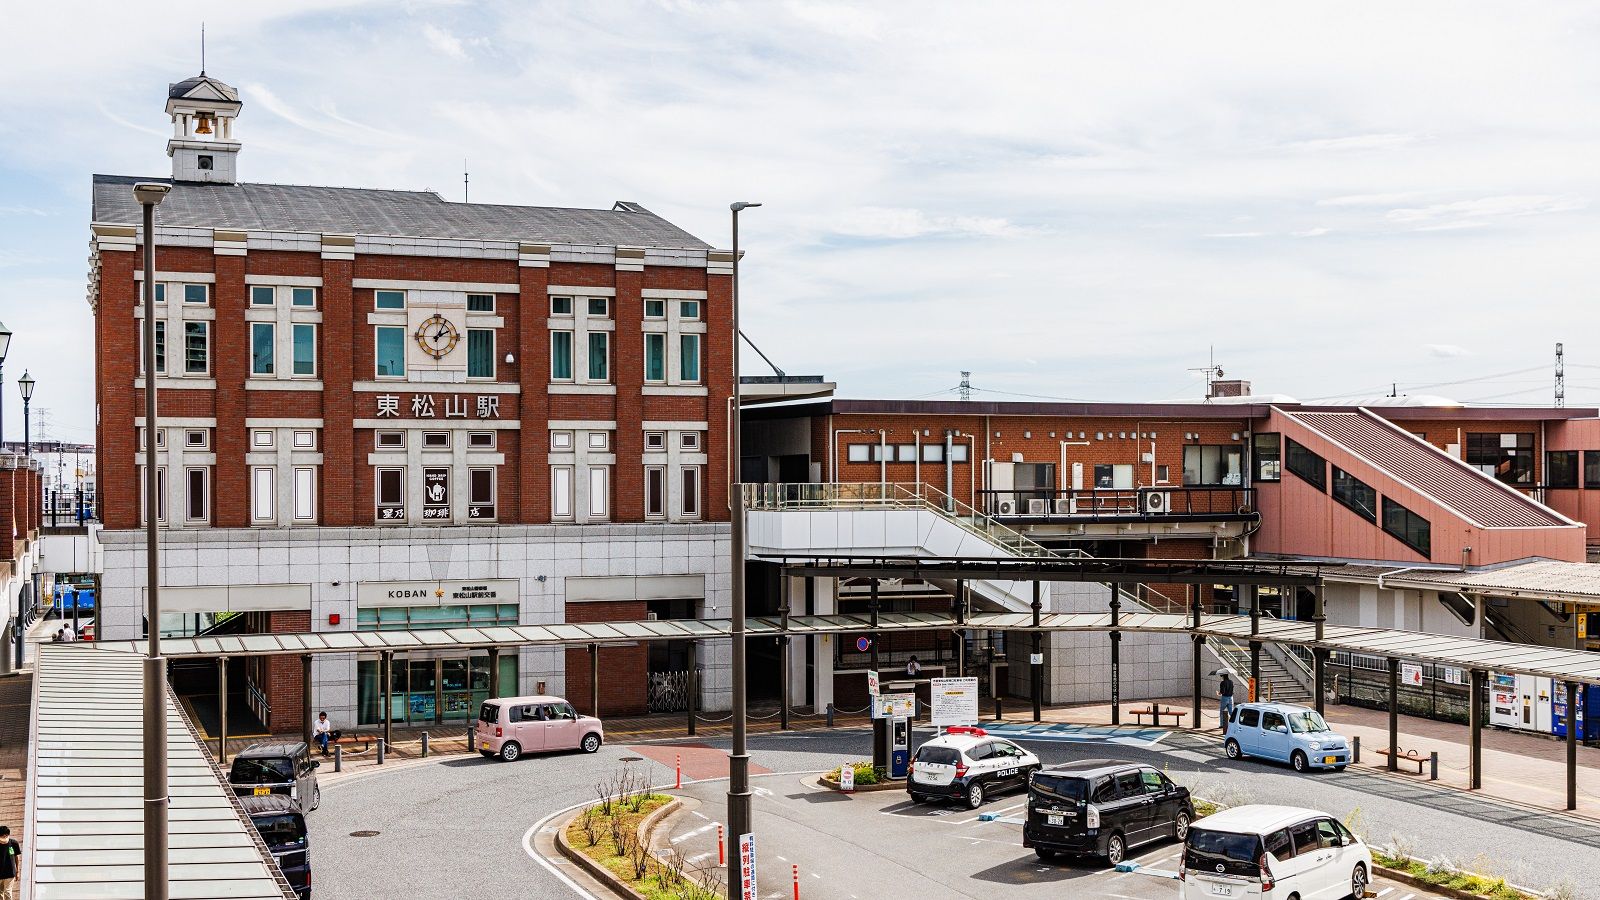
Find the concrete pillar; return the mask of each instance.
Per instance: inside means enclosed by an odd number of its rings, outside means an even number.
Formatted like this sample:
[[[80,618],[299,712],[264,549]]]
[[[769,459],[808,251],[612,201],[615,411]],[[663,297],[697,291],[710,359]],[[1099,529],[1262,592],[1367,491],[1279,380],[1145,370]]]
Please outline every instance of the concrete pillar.
[[[1314,672],[1314,708],[1320,714],[1325,713],[1326,663],[1328,656],[1328,651],[1320,647],[1313,648]]]
[[[1398,658],[1391,657],[1387,659],[1388,669],[1388,724],[1389,738],[1388,749],[1389,753],[1387,767],[1391,771],[1397,771],[1398,737],[1398,716],[1399,670],[1400,662]]]
[[[820,712],[834,701],[834,680],[835,636],[827,635],[815,635],[808,638],[813,644],[813,678],[812,693],[815,710]],[[820,616],[836,614],[837,610],[837,590],[838,580],[833,578],[818,578],[814,592],[815,608],[813,613]]]
[[[226,767],[228,758],[227,748],[228,732],[228,681],[227,670],[228,658],[221,655],[218,659],[218,689],[219,695],[218,704],[219,716],[218,757],[219,765]]]
[[[599,668],[598,645],[592,642],[588,645],[590,669],[590,714],[597,718],[601,716],[599,704]]]
[[[1251,684],[1250,701],[1259,703],[1261,696],[1260,686],[1261,674],[1261,657],[1263,646],[1261,641],[1253,640],[1249,642],[1251,670],[1250,674]]]
[[[687,646],[688,683],[687,688],[687,732],[688,736],[695,736],[697,727],[696,714],[698,702],[699,683],[698,660],[698,642],[691,640]]]
[[[1487,674],[1484,670],[1475,669],[1470,671],[1469,728],[1469,773],[1469,790],[1477,790],[1482,788],[1482,738],[1484,722],[1483,703]]]
[[[1193,670],[1192,675],[1192,716],[1193,728],[1202,729],[1203,695],[1202,687],[1203,679],[1203,655],[1205,640],[1205,636],[1199,633],[1192,635],[1193,644],[1192,657]]]

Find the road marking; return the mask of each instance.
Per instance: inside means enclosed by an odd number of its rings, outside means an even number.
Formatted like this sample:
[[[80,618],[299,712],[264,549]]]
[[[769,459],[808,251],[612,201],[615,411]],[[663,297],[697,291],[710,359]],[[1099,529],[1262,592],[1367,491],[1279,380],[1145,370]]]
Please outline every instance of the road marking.
[[[522,838],[523,849],[532,859],[585,900],[600,900],[573,880],[535,850],[532,844],[534,834],[547,822],[557,817],[587,805],[588,800],[554,813],[529,828]]]
[[[710,818],[697,810],[691,811],[693,815],[707,821],[712,821]]]
[[[712,823],[700,827],[676,836],[670,838],[670,842],[674,844],[712,830],[716,825]]]
[[[714,855],[710,850],[687,858],[686,861],[690,863],[697,863]]]

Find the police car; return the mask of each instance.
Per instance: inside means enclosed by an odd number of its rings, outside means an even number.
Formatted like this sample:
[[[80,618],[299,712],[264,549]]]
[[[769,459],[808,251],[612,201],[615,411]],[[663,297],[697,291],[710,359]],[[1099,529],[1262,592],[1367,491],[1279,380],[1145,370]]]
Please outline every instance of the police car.
[[[1036,755],[1007,740],[989,736],[983,729],[972,727],[951,727],[943,735],[922,744],[911,762],[906,785],[911,801],[918,803],[937,798],[959,799],[971,810],[980,807],[988,796],[1006,790],[1027,787],[1031,774],[1042,765]]]

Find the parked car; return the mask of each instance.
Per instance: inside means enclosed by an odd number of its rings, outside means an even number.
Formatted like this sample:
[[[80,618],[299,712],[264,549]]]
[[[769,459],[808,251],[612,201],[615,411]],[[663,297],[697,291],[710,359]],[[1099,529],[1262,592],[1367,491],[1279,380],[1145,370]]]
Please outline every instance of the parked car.
[[[990,795],[1027,785],[1031,774],[1042,765],[1036,755],[1009,741],[989,736],[983,729],[972,727],[952,727],[943,735],[922,743],[908,766],[907,790],[912,802],[921,803],[933,798],[959,799],[970,809],[977,809]]]
[[[307,744],[303,742],[265,742],[252,745],[234,757],[230,770],[229,783],[240,797],[253,796],[286,795],[302,814],[309,812],[320,806],[320,788],[317,783],[316,770],[321,762],[312,758]]]
[[[1341,771],[1351,761],[1350,743],[1345,737],[1331,730],[1321,715],[1308,707],[1273,703],[1247,703],[1236,707],[1229,724],[1225,744],[1225,753],[1229,759],[1251,756],[1289,763],[1297,772],[1310,768],[1330,768]]]
[[[1370,880],[1373,865],[1369,848],[1337,819],[1314,810],[1281,806],[1249,805],[1226,810],[1201,820],[1189,829],[1179,870],[1180,900],[1200,900],[1273,896],[1305,898],[1363,898]]]
[[[281,794],[241,796],[240,802],[286,880],[295,891],[299,900],[309,900],[311,891],[311,870],[308,832],[304,817],[294,800]]]
[[[476,729],[476,741],[482,755],[512,761],[526,753],[580,749],[587,753],[595,753],[603,743],[603,726],[600,719],[577,713],[571,704],[561,698],[552,696],[527,696],[493,699],[482,703]]]
[[[1081,762],[1039,770],[1030,778],[1027,813],[1023,833],[1023,846],[1033,848],[1040,859],[1053,859],[1060,853],[1103,856],[1112,864],[1123,862],[1129,848],[1165,838],[1185,839],[1195,815],[1189,791],[1150,766],[1101,760]]]

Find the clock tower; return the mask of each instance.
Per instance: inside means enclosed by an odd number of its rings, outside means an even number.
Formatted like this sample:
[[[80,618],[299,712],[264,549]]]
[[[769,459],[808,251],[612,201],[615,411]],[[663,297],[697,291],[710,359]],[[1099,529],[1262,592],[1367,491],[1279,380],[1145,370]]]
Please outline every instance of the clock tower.
[[[173,161],[173,181],[231,184],[237,183],[237,159],[241,146],[232,134],[232,122],[242,108],[237,89],[203,73],[170,86],[166,109],[172,120],[174,131],[166,150]]]

